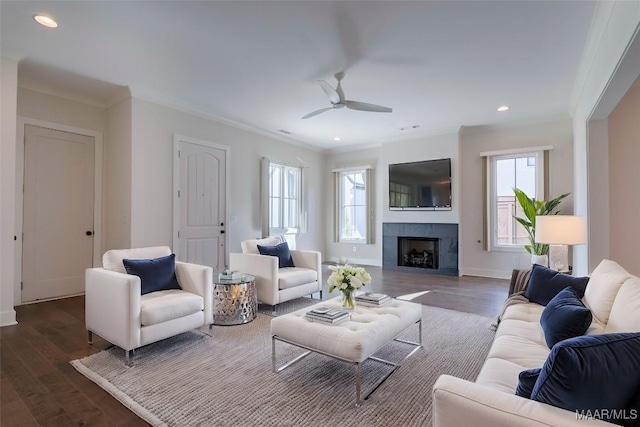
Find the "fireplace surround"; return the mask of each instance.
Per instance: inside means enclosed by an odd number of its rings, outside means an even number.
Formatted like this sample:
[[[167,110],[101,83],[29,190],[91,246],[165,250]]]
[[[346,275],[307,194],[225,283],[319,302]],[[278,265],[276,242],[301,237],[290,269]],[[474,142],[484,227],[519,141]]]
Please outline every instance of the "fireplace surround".
[[[436,274],[458,276],[458,224],[436,223],[383,223],[383,269],[387,269],[429,274]]]

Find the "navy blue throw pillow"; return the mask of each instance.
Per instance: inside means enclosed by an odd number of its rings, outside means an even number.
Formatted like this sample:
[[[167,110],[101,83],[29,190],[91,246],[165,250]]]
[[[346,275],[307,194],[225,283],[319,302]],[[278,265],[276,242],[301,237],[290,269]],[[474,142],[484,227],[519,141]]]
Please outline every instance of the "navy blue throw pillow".
[[[541,368],[535,368],[523,371],[519,373],[519,381],[515,393],[518,396],[530,399],[532,391],[539,376]]]
[[[543,266],[535,264],[532,269],[528,284],[525,293],[525,297],[531,301],[546,306],[553,297],[566,287],[570,286],[575,289],[579,297],[582,298],[590,277],[574,277],[570,275],[561,273]]]
[[[128,274],[135,275],[141,278],[141,295],[161,290],[176,289],[181,289],[177,281],[175,273],[175,253],[171,255],[154,259],[123,259],[124,266]]]
[[[284,242],[275,246],[266,246],[256,245],[261,255],[267,255],[274,256],[278,257],[279,261],[279,268],[294,267],[294,265],[290,251],[287,242]]]
[[[541,325],[545,336],[545,341],[550,349],[557,343],[563,340],[583,335],[588,329],[592,322],[592,314],[590,310],[586,308],[578,296],[576,291],[572,287],[568,286],[557,294],[547,305],[543,311],[540,320]]]
[[[617,416],[622,413],[631,413],[634,398],[640,389],[640,333],[619,333],[615,334],[589,335],[565,340],[554,346],[543,366],[531,395],[531,399],[574,412],[597,414],[602,420],[619,424],[627,421]]]

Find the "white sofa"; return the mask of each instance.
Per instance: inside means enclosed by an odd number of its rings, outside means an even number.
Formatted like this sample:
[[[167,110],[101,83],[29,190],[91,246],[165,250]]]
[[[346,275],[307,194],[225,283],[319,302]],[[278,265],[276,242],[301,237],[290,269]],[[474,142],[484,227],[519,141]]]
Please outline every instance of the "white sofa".
[[[550,352],[539,320],[545,307],[534,303],[522,303],[508,306],[497,329],[494,341],[479,375],[475,383],[447,375],[440,376],[433,387],[433,425],[437,427],[452,427],[471,425],[475,427],[548,426],[610,426],[614,424],[596,420],[577,419],[576,413],[515,395],[519,373],[523,370],[542,367]],[[604,259],[591,275],[582,301],[592,312],[593,320],[587,334],[597,334],[623,332],[640,332],[640,278],[630,274],[615,262]]]
[[[282,243],[282,239],[278,237],[268,237],[268,238],[248,240],[241,242],[242,253],[230,253],[230,268],[235,271],[250,274],[256,277],[257,298],[261,302],[273,306],[286,301],[319,292],[321,299],[322,285],[321,253],[316,251],[290,250],[295,267],[279,268],[278,258],[274,256],[261,255],[257,246],[274,246]]]
[[[103,256],[103,268],[91,268],[86,270],[85,283],[86,326],[90,344],[94,333],[123,349],[125,353],[127,364],[129,364],[131,351],[148,344],[213,323],[213,271],[211,267],[181,262],[175,262],[175,274],[181,289],[162,290],[141,295],[141,279],[137,276],[127,274],[122,259],[153,259],[171,255],[171,249],[166,246],[140,248],[107,251]]]

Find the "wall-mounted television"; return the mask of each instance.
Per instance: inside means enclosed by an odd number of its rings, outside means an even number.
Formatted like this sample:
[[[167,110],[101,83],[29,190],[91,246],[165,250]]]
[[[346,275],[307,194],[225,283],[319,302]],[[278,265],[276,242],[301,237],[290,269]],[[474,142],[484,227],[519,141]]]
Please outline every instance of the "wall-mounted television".
[[[394,164],[389,164],[389,210],[451,210],[451,158]]]

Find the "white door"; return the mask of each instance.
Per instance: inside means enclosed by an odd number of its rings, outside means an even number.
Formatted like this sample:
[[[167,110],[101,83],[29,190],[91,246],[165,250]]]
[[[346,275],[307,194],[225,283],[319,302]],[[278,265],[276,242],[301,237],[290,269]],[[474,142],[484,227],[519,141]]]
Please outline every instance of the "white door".
[[[95,142],[93,137],[64,132],[30,125],[25,125],[25,132],[23,235],[22,279],[22,301],[25,302],[76,294],[84,292],[84,269],[92,267],[93,251],[94,185],[94,158]]]
[[[178,139],[178,217],[178,228],[177,232],[178,244],[177,256],[179,260],[213,267],[215,271],[222,271],[225,265],[226,195],[226,163],[227,153],[226,149],[190,141]]]

